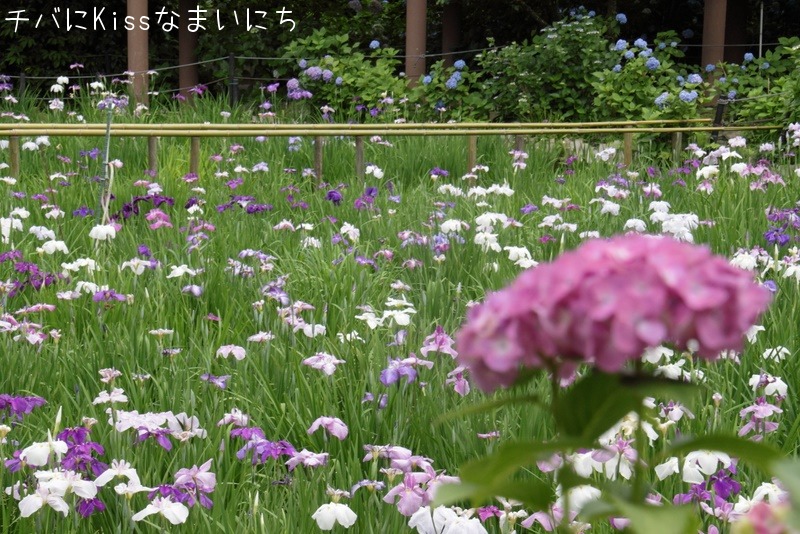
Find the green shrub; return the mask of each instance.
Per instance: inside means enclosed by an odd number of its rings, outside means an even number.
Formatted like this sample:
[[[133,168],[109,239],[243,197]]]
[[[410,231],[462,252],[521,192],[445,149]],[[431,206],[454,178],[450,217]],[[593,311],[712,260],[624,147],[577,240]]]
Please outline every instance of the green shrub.
[[[726,63],[719,66],[721,74],[717,83],[719,94],[731,100],[725,119],[730,122],[786,122],[798,117],[798,108],[800,101],[798,94],[798,79],[800,75],[799,51],[800,37],[778,39],[780,43],[774,50],[767,51],[763,57],[757,58],[750,54],[746,54],[741,65]]]
[[[297,70],[288,76],[296,76],[302,87],[312,93],[315,104],[330,106],[337,110],[337,117],[352,115],[363,109],[369,110],[377,108],[388,99],[399,99],[404,96],[406,89],[406,80],[398,76],[401,65],[398,50],[386,47],[369,48],[358,43],[350,43],[349,34],[337,35],[328,33],[325,29],[319,29],[306,38],[296,40],[286,46],[283,57],[294,61]]]
[[[418,120],[449,120],[466,121],[473,120],[484,121],[488,120],[491,107],[485,93],[480,71],[471,71],[466,61],[455,61],[455,66],[445,67],[443,60],[434,63],[427,74],[409,92],[409,104],[414,110],[413,117]]]
[[[491,100],[501,120],[531,120],[580,121],[590,119],[596,115],[594,105],[593,73],[612,68],[617,54],[609,50],[608,38],[617,36],[619,29],[618,23],[599,16],[590,16],[584,10],[580,10],[545,28],[529,42],[516,43],[480,54],[476,59],[486,78],[484,84],[487,98]]]
[[[612,49],[618,56],[618,63],[611,68],[595,73],[596,80],[593,84],[596,94],[594,101],[600,118],[612,120],[684,119],[698,117],[701,107],[711,100],[707,78],[697,72],[689,73],[678,62],[684,56],[678,46],[679,42],[674,32],[665,32],[657,36],[652,46],[643,39],[638,39],[631,44],[619,39]]]

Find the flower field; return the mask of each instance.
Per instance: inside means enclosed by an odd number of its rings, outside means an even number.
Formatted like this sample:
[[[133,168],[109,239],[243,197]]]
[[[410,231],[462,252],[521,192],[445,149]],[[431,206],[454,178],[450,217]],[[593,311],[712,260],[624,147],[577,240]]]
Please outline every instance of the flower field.
[[[572,153],[559,143],[530,140],[522,152],[504,137],[480,138],[478,167],[466,169],[462,138],[372,138],[366,144],[367,174],[363,183],[355,178],[353,138],[333,138],[326,144],[324,175],[314,177],[312,138],[205,139],[199,173],[189,175],[186,141],[162,139],[159,169],[147,169],[145,139],[112,138],[108,158],[101,138],[40,138],[24,140],[20,178],[0,177],[0,444],[3,532],[181,531],[306,532],[328,529],[362,532],[516,532],[551,530],[568,508],[578,512],[611,481],[638,479],[650,501],[691,507],[705,533],[774,518],[788,498],[784,485],[734,454],[704,449],[660,457],[678,437],[725,431],[794,455],[800,431],[797,402],[798,227],[800,127],[791,126],[785,139],[754,140],[738,136],[721,143],[689,144],[678,163],[650,157],[644,149],[627,169],[613,147]],[[680,255],[701,243],[725,259],[709,277],[747,279],[740,299],[757,301],[743,341],[726,339],[711,353],[707,327],[697,326],[701,350],[687,338],[678,345],[634,345],[639,371],[700,386],[692,403],[654,394],[636,416],[626,415],[590,447],[529,463],[520,476],[556,490],[555,471],[566,461],[584,481],[550,507],[495,500],[430,511],[437,486],[457,481],[460,466],[516,440],[553,440],[558,432],[549,414],[530,405],[500,402],[508,393],[482,393],[515,381],[518,368],[481,360],[504,347],[469,345],[481,331],[458,334],[470,310],[528,269],[534,271],[580,245],[627,233],[663,235]],[[697,306],[732,306],[733,302],[707,294],[708,278],[679,279],[674,289]],[[626,299],[605,300],[606,311],[578,299],[564,309],[625,317]],[[556,396],[546,372],[516,387],[517,395]],[[607,339],[596,362],[602,370],[619,371],[622,347]],[[592,518],[592,531],[610,532],[627,524],[622,517]],[[564,392],[587,366],[558,367]],[[0,176],[8,172],[8,145],[0,145]],[[656,285],[636,289],[656,299]],[[570,515],[579,531],[588,518]]]

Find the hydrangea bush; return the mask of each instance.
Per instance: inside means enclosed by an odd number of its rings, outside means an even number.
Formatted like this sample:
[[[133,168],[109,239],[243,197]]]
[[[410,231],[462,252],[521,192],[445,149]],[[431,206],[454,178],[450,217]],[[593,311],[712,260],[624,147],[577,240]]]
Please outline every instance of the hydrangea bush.
[[[618,40],[613,47],[617,62],[612,68],[596,72],[593,86],[596,93],[594,102],[602,119],[646,120],[651,119],[685,119],[699,116],[703,106],[709,103],[713,97],[707,73],[692,72],[686,73],[678,62],[684,55],[679,46],[679,40],[673,32],[659,34],[652,44],[641,38],[631,43],[622,39]]]
[[[348,35],[331,34],[323,28],[316,30],[308,38],[296,40],[286,46],[283,57],[295,63],[299,70],[289,70],[287,74],[311,94],[307,96],[320,106],[331,106],[335,111],[336,117],[347,118],[358,114],[365,121],[378,116],[378,110],[384,111],[387,105],[386,98],[402,98],[406,89],[407,81],[397,75],[402,65],[398,50],[381,46],[377,40],[364,50],[360,43],[351,43]]]
[[[798,82],[800,78],[800,37],[779,38],[779,45],[773,50],[766,51],[763,57],[759,58],[752,53],[745,53],[740,64],[732,63],[721,63],[716,72],[716,85],[719,95],[731,101],[727,111],[727,119],[733,122],[747,122],[771,120],[797,121],[800,117],[798,113]]]
[[[441,59],[433,64],[419,82],[409,93],[407,106],[411,108],[413,117],[419,120],[439,120],[443,118],[462,121],[485,120],[492,109],[490,102],[483,90],[483,72],[472,67],[464,60],[456,60],[452,67],[447,67]]]
[[[517,43],[483,52],[475,58],[485,78],[483,91],[501,120],[555,121],[584,120],[594,115],[593,73],[614,66],[616,56],[609,49],[607,40],[618,35],[621,21],[598,16],[583,9],[573,12],[565,18],[543,29],[528,42]]]

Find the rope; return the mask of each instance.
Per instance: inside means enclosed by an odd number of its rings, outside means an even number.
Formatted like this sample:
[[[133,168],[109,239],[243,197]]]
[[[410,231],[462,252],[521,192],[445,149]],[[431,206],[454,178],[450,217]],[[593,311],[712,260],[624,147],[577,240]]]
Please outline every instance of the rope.
[[[157,69],[151,69],[149,70],[164,71],[178,69],[189,66],[201,65],[225,60],[229,59],[226,57],[220,57],[214,59],[199,61],[191,63],[184,64],[164,67]],[[144,72],[143,70],[139,72]]]
[[[42,97],[27,97],[26,100],[43,101],[49,101],[58,98],[65,102],[76,100],[81,97],[79,96],[64,96]],[[148,92],[152,97],[154,93],[165,93],[169,94],[191,89],[197,86],[191,86],[175,89],[166,89]],[[208,87],[218,83],[227,81],[227,78],[221,78],[205,83],[198,84]]]
[[[492,51],[501,49],[503,47],[498,46],[490,47],[478,49],[461,50],[450,52],[445,53],[427,54],[422,57],[437,57],[453,55],[460,54],[468,54],[476,52],[482,52],[492,50]],[[418,56],[396,56],[401,58],[410,57],[420,57]]]
[[[429,58],[447,56],[461,54],[467,54],[492,50],[497,50],[503,47],[492,47],[464,50],[460,50],[451,52],[443,53],[404,55],[380,56],[385,57],[398,59],[413,58]],[[252,61],[289,61],[294,62],[298,60],[296,58],[278,57],[243,56],[235,56],[235,60]]]
[[[159,90],[158,93],[175,93],[186,90],[189,90],[197,86],[189,86],[191,87],[186,87],[173,89]],[[199,84],[208,87],[217,83],[227,81],[227,78],[220,78],[207,83],[203,83]]]
[[[160,72],[178,69],[185,67],[212,63],[228,59],[227,56],[190,63],[150,69],[143,71],[126,71],[122,73],[90,75],[82,75],[66,76],[71,79],[90,79],[122,77],[153,72]],[[27,80],[53,80],[63,75],[53,76],[26,76],[23,77]],[[14,79],[20,79],[24,76],[18,75],[10,75],[9,78]]]
[[[692,44],[680,43],[677,45],[682,47],[705,48],[705,47],[712,48],[718,48],[723,47],[727,48],[744,47],[758,47],[759,43],[732,44],[714,45]],[[761,46],[765,47],[768,46],[777,46],[781,43],[776,42],[774,43],[761,43]]]
[[[782,93],[764,94],[750,97],[736,98],[727,100],[731,103],[736,102],[741,102],[753,100],[757,100],[767,98],[778,97],[785,96],[791,94],[790,92],[784,92]]]
[[[126,71],[122,73],[90,75],[79,75],[67,76],[71,79],[96,79],[100,77],[120,77],[151,72],[164,72],[190,66],[196,66],[228,60],[229,56],[183,64],[156,68],[145,71]],[[402,55],[382,56],[396,59],[419,58],[423,59],[500,50],[501,46],[480,48],[436,53],[428,53],[416,55]],[[297,58],[252,56],[234,56],[234,60],[245,61],[276,61],[295,62]],[[689,44],[682,43],[678,45],[682,47],[702,48],[711,47],[718,48],[722,46],[726,48],[745,47],[759,47],[757,43],[715,45]],[[59,76],[23,76],[29,80],[52,80]],[[781,43],[762,43],[761,46],[776,46]],[[12,79],[22,79],[22,75],[8,75]]]

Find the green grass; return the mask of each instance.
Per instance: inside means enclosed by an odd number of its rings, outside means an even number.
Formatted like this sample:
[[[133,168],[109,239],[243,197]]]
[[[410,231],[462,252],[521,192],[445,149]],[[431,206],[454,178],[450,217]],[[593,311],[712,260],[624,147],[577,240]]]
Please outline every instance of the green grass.
[[[477,185],[508,182],[515,192],[511,197],[488,195],[485,207],[475,205],[481,198],[451,197],[436,192],[443,182],[467,189],[460,177],[467,172],[464,139],[393,137],[393,148],[367,143],[366,159],[385,170],[384,180],[366,179],[366,184],[380,188],[372,210],[356,211],[351,204],[365,189],[355,180],[351,139],[333,139],[326,143],[324,181],[347,184],[341,207],[324,200],[327,189],[300,172],[313,164],[313,147],[307,138],[299,152],[288,152],[286,138],[236,139],[246,149],[230,156],[230,140],[204,140],[199,181],[191,185],[180,180],[188,170],[187,141],[162,138],[156,178],[146,177],[146,143],[140,139],[112,139],[110,158],[125,162],[115,176],[111,212],[145,190],[132,184],[142,178],[157,182],[175,201],[174,207],[161,206],[175,227],[149,230],[143,213],[124,221],[115,240],[95,243],[87,236],[98,218],[74,218],[71,212],[84,205],[96,210],[100,188],[91,178],[102,174],[101,161],[79,156],[79,151],[102,146],[100,138],[52,138],[50,146],[22,154],[22,175],[15,185],[0,184],[0,217],[24,206],[31,215],[0,250],[18,249],[44,271],[61,272],[61,263],[93,257],[99,270],[75,273],[51,287],[3,299],[0,311],[10,313],[34,303],[56,303],[56,311],[33,315],[30,320],[61,331],[61,339],[36,346],[0,334],[0,393],[41,395],[49,402],[14,426],[0,452],[2,456],[45,439],[59,409],[63,410],[62,426],[80,426],[83,416],[98,419],[90,438],[106,448],[101,460],[125,459],[134,464],[145,486],[171,483],[176,470],[212,460],[218,483],[210,510],[195,507],[179,531],[314,532],[317,528],[310,514],[327,501],[326,485],[345,490],[363,478],[382,478],[376,471],[387,463],[362,462],[364,444],[397,444],[433,460],[434,467],[454,475],[462,463],[493,450],[497,442],[480,440],[475,434],[499,429],[502,440],[553,438],[552,422],[543,411],[515,406],[436,424],[439,416],[486,400],[477,389],[462,399],[444,381],[456,364],[447,355],[432,355],[433,369],[420,368],[418,382],[385,386],[378,379],[389,358],[408,357],[439,324],[452,336],[465,318],[468,303],[508,284],[520,271],[503,253],[485,252],[473,243],[476,217],[488,210],[518,219],[522,227],[495,228],[500,246],[526,246],[535,260],[544,262],[581,243],[580,231],[597,231],[602,237],[620,233],[627,218],[641,218],[655,232],[641,188],[633,182],[618,217],[600,214],[595,183],[624,171],[584,153],[574,165],[575,174],[564,176],[564,147],[530,140],[528,167],[514,174],[511,165],[511,139],[482,138],[479,161],[491,167]],[[697,417],[677,424],[683,433],[702,431],[712,424],[732,432],[742,425],[737,412],[755,399],[746,382],[761,370],[783,377],[791,387],[777,431],[765,440],[794,454],[800,429],[795,395],[798,290],[796,281],[771,275],[780,287],[773,307],[762,320],[766,329],[741,357],[741,362],[696,363],[707,376],[707,388],[694,411]],[[660,186],[674,213],[693,213],[716,224],[695,229],[694,238],[728,257],[738,248],[764,244],[766,206],[791,207],[798,198],[796,159],[780,158],[775,165],[788,184],[753,193],[747,180],[723,169],[712,195],[695,192],[695,174],[686,175],[687,188],[672,184],[671,164],[643,157],[631,167],[645,177],[648,164],[660,163]],[[209,434],[164,450],[151,440],[136,444],[134,431],[118,433],[107,423],[106,406],[91,403],[102,389],[97,370],[111,366],[123,372],[113,385],[124,389],[129,400],[118,409],[196,415]],[[108,485],[98,493],[109,509],[85,520],[44,509],[29,519],[19,518],[17,503],[3,493],[0,517],[3,532],[122,532],[151,530],[128,519],[148,503],[143,493],[126,503]],[[299,449],[331,453],[327,467],[288,472],[279,460],[256,466],[235,457],[243,442],[229,439],[229,429],[215,423],[234,407],[243,410],[270,440],[286,439]],[[276,313],[277,302],[267,299],[261,312],[251,304],[264,298],[261,287],[285,274],[291,300],[308,302],[316,308],[302,313],[307,322],[326,324],[327,334],[313,339],[292,331]],[[387,299],[400,296],[389,285],[398,279],[412,287],[406,297],[415,309],[404,347],[387,346],[400,328],[386,325],[373,330],[354,318],[368,304],[380,315]],[[432,240],[437,231],[436,202],[456,202],[443,216],[468,222],[464,244],[454,243],[440,264],[428,244],[402,247],[398,233],[408,229]],[[348,503],[358,515],[355,532],[404,532],[407,518],[363,488]],[[133,303],[97,304],[87,294],[73,301],[58,300],[55,292],[73,289],[81,279],[133,296]],[[206,200],[200,217],[217,227],[198,250],[189,253],[185,228],[192,221],[183,206],[192,195]],[[212,120],[225,102],[205,102],[194,108],[154,113],[145,120]],[[50,227],[69,248],[69,254],[36,255],[37,241],[27,230],[33,225]],[[249,195],[274,205],[274,210],[248,216],[239,206],[218,214],[214,207],[228,201],[230,194]],[[322,415],[342,418],[351,434],[343,441],[306,430],[313,420]],[[347,361],[330,378],[300,362],[321,350]],[[146,243],[161,266],[137,276],[120,264],[137,256],[137,245]],[[362,231],[352,251],[330,242],[346,221]],[[574,234],[538,227],[544,216],[558,213],[579,228]],[[274,257],[272,271],[259,273],[258,260],[238,258],[244,249],[257,249]],[[47,219],[41,202],[30,197],[53,187],[47,198],[66,212],[63,218]],[[243,361],[215,358],[216,349],[228,343],[247,348]],[[580,210],[560,212],[540,204],[544,195],[572,201]],[[377,259],[379,270],[353,261],[356,253],[370,258],[384,248],[394,252],[393,260]],[[763,481],[760,474],[743,466],[739,478],[747,495]],[[183,265],[206,270],[194,278],[167,279],[170,266]],[[655,486],[667,499],[689,488],[676,477]],[[762,351],[782,344],[793,353],[783,362],[764,361]],[[256,268],[253,277],[240,277],[224,270],[231,258]],[[199,379],[202,374],[232,375],[227,390],[219,390]],[[296,199],[309,203],[307,210],[291,208],[282,187],[297,185]],[[282,219],[314,225],[312,230],[273,230]],[[264,345],[246,342],[247,337],[260,331],[272,331],[277,337]],[[25,477],[0,467],[0,486],[8,487]],[[238,164],[249,168],[262,160],[270,165],[267,173],[235,173]],[[361,399],[366,392],[389,395],[386,409]],[[356,330],[365,342],[340,343],[335,334]],[[200,299],[181,293],[182,286],[194,283],[205,288]],[[434,165],[450,171],[450,177],[433,182],[427,174]],[[0,265],[0,280],[17,278],[10,261]],[[716,417],[709,398],[717,390],[724,400]],[[68,188],[48,179],[57,170],[68,175]],[[541,378],[527,387],[546,396],[547,381]],[[321,240],[321,249],[301,247],[306,235]],[[146,332],[161,327],[175,330],[160,340]],[[245,182],[232,192],[224,183],[239,174]],[[393,203],[386,186],[391,180],[401,200]],[[526,215],[519,212],[527,202],[542,209]],[[232,159],[216,164],[208,158],[218,152]],[[180,354],[165,358],[162,348],[182,348]],[[411,258],[424,264],[413,270],[402,267]],[[235,110],[235,117],[248,120],[247,110]],[[221,317],[219,323],[205,319],[209,312]],[[143,382],[133,377],[143,372],[152,376]],[[11,191],[25,192],[26,198],[12,198]],[[215,178],[218,171],[229,171],[229,178]],[[206,194],[190,191],[200,185]]]

